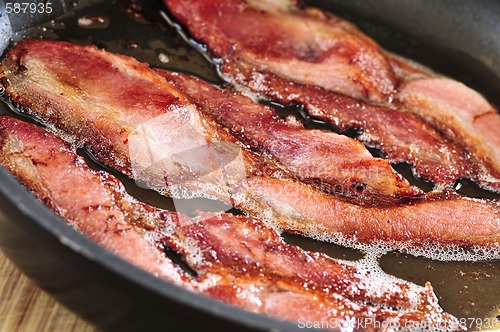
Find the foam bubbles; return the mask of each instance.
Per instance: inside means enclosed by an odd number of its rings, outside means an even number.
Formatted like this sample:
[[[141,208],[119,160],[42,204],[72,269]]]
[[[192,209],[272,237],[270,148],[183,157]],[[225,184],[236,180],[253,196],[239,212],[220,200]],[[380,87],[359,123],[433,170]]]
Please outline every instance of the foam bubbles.
[[[488,247],[474,246],[469,246],[465,247],[458,244],[452,244],[428,243],[422,244],[409,241],[388,241],[377,240],[370,243],[363,243],[359,242],[354,238],[348,238],[340,233],[331,234],[317,229],[313,224],[302,234],[316,240],[323,242],[327,242],[346,247],[363,251],[371,255],[380,256],[389,252],[394,251],[441,261],[468,261],[472,262],[477,261],[492,260],[496,260],[500,259],[500,244],[492,245]]]

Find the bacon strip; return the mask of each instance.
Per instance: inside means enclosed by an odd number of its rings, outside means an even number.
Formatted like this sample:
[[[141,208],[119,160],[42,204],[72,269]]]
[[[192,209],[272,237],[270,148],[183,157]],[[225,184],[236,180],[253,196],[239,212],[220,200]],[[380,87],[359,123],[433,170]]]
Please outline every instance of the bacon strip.
[[[345,203],[332,196],[296,182],[262,177],[253,177],[246,180],[246,185],[254,200],[260,202],[263,210],[268,206],[267,215],[272,214],[271,219],[281,227],[299,233],[339,241],[339,237],[343,239],[354,239],[360,243],[386,243],[391,247],[391,241],[396,241],[395,247],[400,249],[406,245],[413,247],[431,246],[438,244],[453,247],[479,247],[490,248],[492,257],[500,259],[500,202],[475,199],[462,196],[453,193],[428,195],[427,199],[402,206],[380,207],[367,208]]]
[[[368,331],[380,330],[374,323],[392,322],[396,324],[426,323],[460,328],[458,321],[440,308],[429,284],[424,288],[387,278],[378,281],[361,269],[338,262],[322,254],[307,252],[297,247],[286,244],[274,230],[259,220],[227,214],[206,213],[192,219],[175,212],[159,210],[136,201],[127,195],[119,182],[112,176],[90,169],[80,157],[60,139],[31,124],[0,116],[0,163],[10,171],[42,201],[71,225],[113,252],[159,277],[192,290],[252,311],[265,313],[295,322],[299,319],[316,320],[335,319],[338,324],[345,324],[352,318],[372,319]],[[196,277],[188,279],[160,250],[166,245],[182,254],[187,262],[197,273]]]
[[[62,140],[34,125],[3,116],[0,119],[0,163],[15,176],[39,198],[47,206],[71,225],[102,246],[141,268],[175,284],[190,288],[189,284],[178,268],[152,243],[144,238],[141,230],[134,226],[129,215],[123,209],[124,202],[116,197],[124,196],[124,190],[118,180],[106,173],[91,170],[69,145],[65,144]]]
[[[223,127],[206,114],[224,110],[223,104],[238,106],[248,103],[247,99],[222,92],[200,81],[177,74],[169,74],[173,82],[169,83],[161,75],[157,78],[165,82],[155,89],[141,81],[146,77],[157,77],[155,72],[130,59],[89,48],[60,43],[42,42],[26,42],[13,49],[7,59],[12,62],[19,50],[28,50],[21,45],[42,45],[44,49],[38,51],[59,54],[51,57],[61,74],[53,77],[52,83],[42,86],[33,78],[29,77],[31,60],[39,65],[32,70],[41,71],[43,67],[34,54],[29,57],[25,51],[21,62],[25,69],[16,73],[17,66],[4,66],[4,72],[9,76],[11,84],[6,91],[13,99],[78,143],[82,142],[103,163],[109,167],[115,168],[152,188],[162,192],[169,190],[174,197],[185,197],[186,193],[217,198],[250,213],[264,217],[269,206],[262,204],[261,197],[281,193],[280,186],[269,188],[245,185],[246,179],[257,176],[293,179],[287,172],[267,158],[251,153],[228,132],[236,130]],[[463,206],[460,200],[451,200],[445,215],[454,232],[441,239],[434,232],[443,222],[437,218],[428,218],[427,214],[439,214],[438,206],[431,204],[417,214],[402,213],[409,205],[385,205],[402,217],[394,226],[395,241],[410,240],[424,245],[430,237],[441,243],[457,242],[471,245],[492,246],[497,245],[497,238],[490,236],[495,226],[491,218],[497,214],[498,207],[487,200],[477,201],[478,205],[483,204],[489,213],[462,214],[460,210]],[[328,229],[330,233],[342,232],[347,237],[353,237],[353,228],[365,229],[365,218],[372,221],[373,207],[362,207],[340,197],[332,206],[337,208],[338,224],[349,224],[351,228],[339,228],[335,223]],[[90,82],[77,83],[79,75],[72,65],[78,60],[72,58],[73,51],[90,62],[107,63],[98,67],[104,74],[100,77],[111,79],[118,90],[110,87],[110,82],[103,83],[99,90],[92,83],[98,81],[97,73],[85,75],[95,79]],[[304,232],[295,226],[295,215],[278,204],[271,204],[274,215],[283,217],[278,221],[283,229]],[[147,88],[156,94],[151,97],[140,94],[136,96],[126,104],[120,89],[120,82],[136,83],[143,89]],[[366,228],[366,238],[371,233],[373,239],[390,239],[391,234],[386,235],[384,227]],[[162,89],[174,90],[179,97],[174,104],[161,104]],[[489,228],[476,227],[474,231],[489,238],[464,237],[473,221],[483,225],[492,224]],[[116,70],[124,65],[120,61],[112,67],[109,61],[119,59],[125,61],[147,73],[143,75],[127,66],[128,74]],[[359,220],[342,212],[346,207],[356,211]],[[195,95],[206,95],[208,90],[214,92],[213,100],[198,98]],[[308,194],[308,187],[301,187],[297,197]],[[78,70],[92,66],[80,60]],[[47,78],[52,75],[43,70],[37,77]],[[69,76],[74,82],[70,87],[63,85]],[[115,93],[120,97],[116,104],[105,98],[115,98]],[[422,231],[404,232],[407,227],[418,228]],[[61,93],[74,96],[70,99],[61,98]],[[104,102],[95,102],[96,96],[103,96]],[[87,85],[95,96],[82,89]],[[198,101],[198,107],[191,101],[191,97]],[[133,120],[139,118],[145,122],[137,123]],[[407,234],[406,240],[397,234]],[[190,104],[183,107],[181,101]],[[285,188],[288,182],[280,182]],[[157,116],[149,118],[154,111]],[[276,124],[284,125],[276,119]],[[66,60],[70,63],[63,67]],[[251,126],[250,130],[259,131]],[[127,92],[133,92],[132,87]]]
[[[129,159],[128,140],[149,134],[143,131],[148,130],[158,143],[171,144],[171,154],[185,150],[187,142],[179,145],[174,135],[178,137],[193,136],[193,129],[196,134],[189,144],[194,148],[210,142],[225,141],[238,144],[233,137],[227,138],[227,131],[214,121],[221,123],[253,150],[264,156],[271,156],[289,175],[308,182],[325,183],[331,187],[340,186],[347,195],[361,197],[357,192],[360,188],[368,200],[379,196],[396,199],[419,196],[423,193],[417,188],[412,186],[392,169],[387,161],[372,157],[364,147],[353,140],[336,134],[319,131],[309,131],[291,127],[272,114],[271,109],[259,106],[242,97],[231,98],[215,89],[209,90],[213,97],[223,98],[224,103],[207,114],[198,110],[188,97],[147,66],[127,57],[110,54],[92,47],[82,47],[70,44],[45,41],[24,41],[16,45],[9,53],[0,70],[3,82],[9,81],[6,92],[14,102],[83,143],[103,162],[131,176],[132,162],[144,159],[143,150],[129,152],[135,154]],[[169,173],[178,174],[183,171],[174,164],[168,166]],[[239,116],[229,108],[237,106],[244,116]],[[163,181],[165,174],[155,174]]]
[[[500,114],[477,93],[454,81],[440,78],[436,75],[384,52],[375,42],[364,35],[348,22],[318,10],[298,6],[295,1],[285,1],[274,7],[264,0],[243,1],[199,0],[194,1],[164,0],[167,6],[175,17],[196,40],[207,45],[213,57],[222,58],[221,69],[225,79],[242,88],[272,100],[287,104],[291,102],[304,105],[311,116],[325,120],[341,130],[353,126],[365,132],[360,138],[364,144],[378,147],[394,162],[405,161],[415,165],[418,174],[440,185],[451,186],[461,177],[471,178],[487,189],[500,191],[500,137],[497,128],[500,124]],[[409,111],[419,115],[398,114]],[[365,101],[360,103],[345,96]],[[430,125],[421,122],[428,121]]]
[[[287,106],[296,104],[304,106],[308,116],[325,122],[333,126],[337,131],[345,131],[354,127],[362,132],[356,138],[368,146],[380,149],[389,160],[394,163],[407,162],[413,165],[418,176],[429,180],[441,187],[451,187],[461,177],[473,179],[484,187],[494,190],[500,190],[500,181],[494,182],[488,179],[485,173],[470,157],[469,153],[463,148],[458,146],[442,136],[436,129],[413,115],[382,106],[361,102],[346,96],[330,92],[318,87],[296,83],[267,72],[259,72],[243,63],[234,63],[228,59],[221,70],[225,78],[235,84],[241,91],[249,90],[265,99],[275,101]]]
[[[271,108],[262,106],[239,94],[220,90],[205,82],[190,76],[159,70],[159,73],[185,93],[205,112],[222,125],[230,130],[238,139],[252,147],[254,151],[259,151],[286,166],[302,181],[313,185],[327,192],[348,195],[353,193],[373,195],[375,187],[379,193],[385,188],[399,188],[389,196],[400,195],[407,197],[420,196],[422,192],[414,187],[408,188],[405,181],[388,175],[394,172],[383,159],[374,159],[361,144],[349,138],[325,131],[304,129],[291,126],[277,116]],[[388,200],[387,195],[381,199]]]
[[[311,8],[299,9],[294,0],[283,6],[269,6],[269,1],[215,0],[201,0],[191,1],[165,0],[166,4],[178,20],[185,25],[195,38],[208,45],[214,56],[218,58],[236,58],[260,69],[275,72],[293,81],[319,85],[335,91],[361,99],[389,100],[396,84],[394,74],[385,56],[376,43],[359,32],[354,26],[343,20]]]
[[[407,82],[401,86],[400,90],[396,97],[402,108],[418,115],[433,124],[454,141],[463,143],[466,147],[475,157],[480,159],[495,178],[500,180],[500,134],[498,128],[500,128],[500,114],[488,101],[477,92],[458,82],[445,78],[424,78]]]

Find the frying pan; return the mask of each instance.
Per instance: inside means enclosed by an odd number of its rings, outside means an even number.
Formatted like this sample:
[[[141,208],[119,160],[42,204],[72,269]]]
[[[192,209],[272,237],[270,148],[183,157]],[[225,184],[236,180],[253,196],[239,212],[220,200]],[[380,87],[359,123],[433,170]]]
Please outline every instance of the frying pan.
[[[5,217],[0,217],[0,246],[7,256],[41,287],[70,309],[99,328],[105,330],[135,330],[161,329],[176,331],[210,330],[225,331],[301,331],[296,324],[245,311],[190,292],[161,280],[131,265],[102,248],[74,230],[37,200],[8,173],[0,167],[0,208]],[[484,93],[497,104],[500,93],[500,3],[487,0],[421,1],[397,0],[362,1],[340,0],[316,0],[309,3],[335,12],[353,21],[387,49],[422,62],[443,73],[461,80]],[[110,51],[130,55],[153,66],[191,73],[211,82],[220,83],[215,68],[178,36],[175,30],[162,22],[159,12],[164,9],[159,1],[80,1],[77,8],[63,17],[18,34],[14,37],[47,38],[83,44],[95,44]],[[440,262],[390,252],[380,259],[380,266],[389,273],[418,284],[431,281],[444,309],[460,318],[495,319],[500,314],[499,261],[481,262]],[[356,259],[362,255],[358,252],[329,244],[288,235],[286,241],[312,251],[322,251],[335,258]],[[172,207],[168,200],[134,186],[133,182],[121,177],[129,192],[144,201],[162,207]],[[466,184],[466,192],[476,196],[500,197]],[[96,24],[84,27],[78,24],[78,19],[83,17],[94,19]],[[0,113],[16,116],[6,105],[1,104]],[[476,319],[471,326],[475,330],[480,327]]]

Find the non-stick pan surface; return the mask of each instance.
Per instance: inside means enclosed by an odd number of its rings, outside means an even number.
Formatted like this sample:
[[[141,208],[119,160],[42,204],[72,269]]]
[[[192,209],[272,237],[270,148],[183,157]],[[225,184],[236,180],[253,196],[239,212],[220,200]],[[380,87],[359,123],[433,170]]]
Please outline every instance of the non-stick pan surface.
[[[175,331],[217,330],[223,331],[270,330],[300,330],[297,325],[244,311],[192,293],[158,279],[112,255],[68,226],[39,202],[0,167],[0,208],[8,218],[0,218],[0,244],[7,255],[29,276],[61,302],[98,327],[108,330],[145,330],[154,328]],[[500,31],[500,5],[494,1],[441,1],[438,5],[431,1],[376,1],[317,0],[310,3],[335,12],[351,20],[391,51],[420,61],[443,73],[461,80],[484,93],[498,105],[500,98]],[[190,73],[215,83],[221,83],[214,66],[180,37],[175,30],[163,22],[159,13],[164,8],[159,1],[94,2],[81,0],[76,10],[59,19],[22,33],[18,37],[64,40],[80,44],[93,44],[113,52],[130,55],[153,66]],[[421,285],[427,281],[431,282],[443,308],[463,320],[473,330],[500,328],[500,262],[442,262],[394,253],[390,253],[380,258],[380,264],[386,272]],[[362,257],[362,253],[328,244],[288,235],[285,240],[309,250],[325,252],[335,258],[354,259]],[[121,177],[129,192],[138,198],[159,207],[172,208],[170,200],[138,187],[131,181]],[[464,191],[475,196],[500,197],[466,184]],[[186,202],[194,209],[217,209],[205,200],[194,200]],[[0,113],[16,116],[6,105],[0,103]],[[280,114],[297,113],[292,109],[280,109]]]

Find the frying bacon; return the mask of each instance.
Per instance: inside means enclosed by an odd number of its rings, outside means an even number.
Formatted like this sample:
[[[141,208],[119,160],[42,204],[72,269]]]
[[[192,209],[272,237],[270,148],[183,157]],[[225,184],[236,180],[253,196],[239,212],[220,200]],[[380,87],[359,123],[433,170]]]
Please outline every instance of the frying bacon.
[[[454,141],[463,143],[466,147],[475,157],[480,159],[496,179],[500,179],[500,135],[499,131],[500,125],[500,114],[484,97],[461,83],[445,78],[424,78],[407,82],[401,86],[400,90],[396,97],[397,101],[401,103],[401,107],[420,116],[433,124]]]
[[[387,207],[369,207],[356,205],[331,195],[323,194],[312,186],[301,185],[295,181],[287,181],[262,177],[251,177],[246,179],[243,186],[246,196],[259,205],[257,209],[252,211],[253,204],[243,203],[242,209],[256,215],[264,217],[270,213],[274,216],[272,220],[285,230],[315,236],[321,234],[328,239],[334,239],[340,234],[345,238],[355,239],[362,243],[373,243],[381,240],[386,243],[397,241],[396,248],[400,248],[402,243],[416,245],[420,247],[434,243],[492,248],[500,258],[500,205],[498,201],[470,199],[450,192],[444,195],[438,194],[428,194],[424,200],[414,202],[409,205],[395,205]],[[241,124],[245,134],[254,130],[251,122],[247,125],[251,114],[247,114],[248,100],[237,95],[221,91],[210,85],[190,76],[160,70],[159,73],[192,98],[200,108],[211,114],[215,114],[215,118],[224,124],[224,118],[238,118],[233,122]],[[267,116],[263,109],[255,116],[262,117]],[[271,140],[272,133],[263,136]],[[457,228],[457,220],[461,221]],[[301,149],[297,147],[299,154]]]
[[[12,50],[1,68],[11,83],[5,90],[13,100],[78,143],[82,143],[106,166],[117,169],[149,187],[160,191],[169,190],[174,197],[185,197],[185,191],[220,199],[249,213],[265,217],[270,207],[284,230],[305,232],[296,226],[297,218],[303,224],[306,220],[286,205],[275,204],[263,205],[262,197],[279,195],[289,182],[283,181],[277,186],[249,186],[252,177],[271,177],[296,181],[288,172],[268,158],[250,152],[229,132],[234,132],[242,136],[244,128],[224,128],[207,114],[212,114],[220,122],[218,113],[233,109],[236,117],[238,112],[247,112],[248,100],[240,96],[222,92],[198,80],[178,74],[162,73],[171,79],[171,83],[154,71],[126,57],[113,55],[93,48],[41,41],[22,43]],[[369,242],[370,231],[373,239],[390,239],[394,232],[396,242],[409,240],[424,244],[431,238],[440,243],[457,243],[490,247],[498,244],[498,238],[490,234],[498,234],[498,220],[491,217],[497,215],[498,207],[487,200],[480,200],[472,205],[484,205],[483,209],[469,210],[470,214],[461,213],[465,200],[455,199],[443,204],[447,206],[446,213],[452,232],[441,238],[435,232],[443,223],[437,218],[427,218],[431,214],[440,214],[439,204],[424,204],[417,214],[405,213],[405,209],[413,209],[408,205],[384,204],[392,213],[392,217],[402,217],[393,226],[394,230],[389,234],[384,227],[365,228],[364,217],[380,222],[385,215],[375,213],[376,217],[371,217],[377,209],[367,206],[362,207],[346,199],[333,197],[332,210],[327,211],[330,215],[337,214],[337,219],[319,221],[333,223],[324,230],[333,233],[340,232],[347,237],[354,237],[353,229],[359,228],[365,235],[362,241]],[[324,189],[310,191],[309,186],[298,186],[297,197],[314,197]],[[145,93],[137,93],[126,104],[121,91],[133,94],[133,85],[154,94],[150,97]],[[264,115],[254,115],[273,119],[275,125],[288,128],[271,114],[269,109],[258,107]],[[475,227],[474,231],[481,237],[464,237],[473,222],[491,227]],[[179,96],[172,105],[163,101],[170,90]],[[250,123],[250,135],[259,138],[261,131]],[[357,212],[359,219],[342,212],[346,208]],[[57,76],[50,70],[43,69],[51,63],[55,63]],[[99,78],[114,80],[100,84],[101,88],[94,87]],[[153,77],[158,87],[146,84],[148,77]],[[211,92],[213,98],[204,100],[196,95],[208,96]],[[102,75],[92,72],[93,62]],[[419,229],[406,234],[407,226]],[[120,87],[125,82],[130,86],[128,90]],[[349,225],[344,229],[335,223]],[[254,144],[250,139],[244,143]],[[78,70],[73,66],[78,61]],[[229,105],[225,111],[224,102]],[[23,70],[18,68],[20,62]],[[87,77],[93,78],[89,83]]]
[[[362,207],[341,201],[333,196],[325,194],[315,189],[296,182],[262,177],[253,177],[246,180],[246,185],[254,200],[260,203],[263,211],[268,206],[267,215],[272,214],[270,218],[281,227],[299,233],[338,241],[339,236],[344,239],[354,239],[360,243],[389,243],[397,241],[396,248],[406,245],[416,247],[439,244],[470,247],[489,248],[494,258],[500,258],[500,202],[468,198],[451,192],[446,194],[429,194],[426,199],[408,204],[386,207]]]
[[[287,104],[291,102],[304,105],[309,114],[333,124],[340,130],[353,126],[365,132],[360,138],[366,144],[378,147],[394,162],[405,161],[413,164],[420,175],[442,185],[451,186],[461,177],[471,178],[483,187],[500,192],[500,136],[497,129],[500,124],[500,116],[496,110],[475,92],[456,82],[441,78],[427,70],[387,53],[348,22],[329,14],[310,8],[298,6],[296,1],[286,1],[274,6],[263,0],[197,0],[193,1],[165,0],[167,6],[175,17],[196,40],[207,45],[213,57],[222,58],[221,69],[225,79],[245,90],[260,94],[265,98]],[[411,112],[417,115],[401,114],[399,112]],[[364,101],[357,102],[347,97]]]
[[[66,43],[43,41],[25,41],[17,44],[9,53],[0,70],[3,82],[8,80],[7,95],[17,104],[83,143],[103,162],[131,176],[133,167],[143,169],[142,161],[148,158],[149,150],[162,149],[162,156],[184,152],[188,145],[192,148],[203,146],[210,142],[229,142],[243,147],[247,145],[260,155],[273,158],[285,172],[298,179],[326,186],[343,188],[342,193],[362,199],[372,200],[378,197],[397,199],[420,196],[422,192],[418,188],[410,186],[407,181],[395,172],[387,161],[372,157],[366,149],[354,140],[336,134],[320,131],[309,131],[289,126],[272,113],[271,109],[251,103],[249,99],[220,92],[207,84],[197,81],[201,91],[211,95],[214,108],[201,111],[190,101],[186,95],[147,66],[127,57],[110,54],[92,47],[82,47]],[[150,168],[149,182],[161,182],[165,187],[165,176],[171,177],[166,182],[173,182],[175,177],[186,179],[186,173],[206,174],[209,170],[204,169],[196,170],[200,163],[190,162],[188,173],[173,162],[162,169]],[[214,146],[230,159],[233,152],[225,144]],[[144,147],[128,151],[130,143]],[[144,143],[143,136],[154,137],[152,142]],[[239,112],[233,112],[230,107],[237,107]],[[228,134],[227,129],[241,141]]]
[[[235,84],[242,90],[248,90],[266,99],[275,101],[285,105],[292,105],[296,104],[304,106],[308,116],[330,124],[339,131],[345,131],[351,128],[356,128],[362,132],[356,138],[368,146],[380,149],[392,163],[407,162],[414,166],[418,176],[430,180],[435,184],[444,187],[450,187],[460,178],[471,178],[485,187],[495,190],[500,190],[500,181],[494,182],[489,181],[485,173],[475,162],[471,160],[468,152],[445,138],[434,128],[411,114],[397,111],[387,107],[362,102],[343,95],[330,92],[318,87],[293,82],[271,73],[258,72],[242,63],[234,63],[228,59],[221,70],[225,78]]]
[[[295,1],[288,1],[284,6],[269,6],[270,1],[216,0],[198,0],[194,1],[164,0],[168,7],[178,20],[187,27],[190,33],[198,40],[208,45],[215,58],[235,58],[260,69],[277,73],[293,81],[323,86],[328,89],[361,99],[390,100],[396,84],[394,73],[385,56],[374,41],[365,36],[349,23],[336,17],[311,8],[299,9]]]
[[[131,222],[130,217],[122,208],[123,202],[116,197],[124,195],[124,190],[119,181],[106,173],[92,170],[86,166],[84,160],[76,154],[72,148],[60,139],[36,126],[3,116],[0,119],[0,163],[15,176],[39,198],[46,205],[71,225],[104,247],[143,269],[178,285],[189,287],[187,280],[178,268],[151,242],[146,240],[139,229]]]
[[[193,77],[161,70],[159,73],[185,93],[205,112],[223,126],[229,129],[238,139],[252,147],[254,151],[259,151],[286,166],[302,181],[313,185],[331,193],[346,191],[345,195],[353,192],[375,194],[374,187],[381,193],[383,188],[399,188],[391,196],[404,193],[406,197],[418,196],[422,193],[414,187],[408,188],[405,181],[388,175],[394,172],[387,162],[380,159],[374,159],[361,144],[349,138],[325,131],[304,129],[296,126],[291,126],[277,116],[271,108],[262,106],[239,94],[220,90],[209,84]]]
[[[274,230],[259,220],[222,213],[203,213],[193,219],[175,212],[160,210],[136,201],[127,195],[119,182],[111,175],[90,169],[82,158],[60,139],[36,126],[6,117],[0,117],[0,163],[10,171],[43,202],[75,228],[123,258],[164,279],[192,290],[255,312],[259,312],[296,322],[301,318],[311,321],[335,320],[336,324],[346,324],[353,319],[371,319],[366,330],[375,331],[388,322],[401,325],[424,323],[433,326],[447,326],[450,330],[461,328],[458,321],[440,308],[429,284],[424,288],[402,282],[388,276],[379,281],[361,268],[336,261],[323,254],[307,252],[297,247],[286,244]],[[196,277],[189,277],[174,265],[162,251],[164,246],[179,252],[196,273]],[[353,325],[352,331],[365,327]]]

